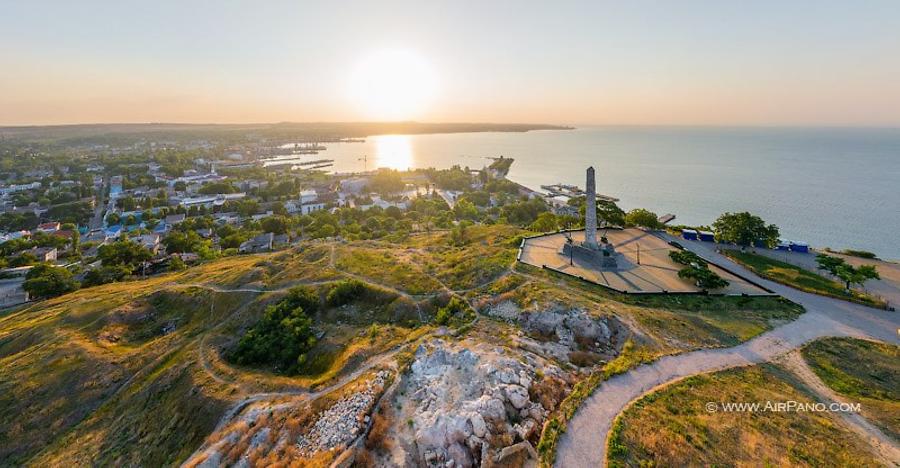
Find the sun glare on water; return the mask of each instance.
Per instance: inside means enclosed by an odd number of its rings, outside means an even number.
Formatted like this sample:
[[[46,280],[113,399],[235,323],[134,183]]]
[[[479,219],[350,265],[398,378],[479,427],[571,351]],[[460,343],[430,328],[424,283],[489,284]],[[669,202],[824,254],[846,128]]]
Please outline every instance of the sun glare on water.
[[[413,164],[413,154],[411,141],[409,135],[380,135],[374,137],[376,148],[376,168],[387,168],[401,170],[406,170],[412,168]]]
[[[405,50],[384,50],[373,54],[362,61],[354,71],[350,83],[350,94],[354,102],[366,117],[378,120],[407,120],[419,117],[433,97],[436,90],[436,77],[428,62],[413,52]]]

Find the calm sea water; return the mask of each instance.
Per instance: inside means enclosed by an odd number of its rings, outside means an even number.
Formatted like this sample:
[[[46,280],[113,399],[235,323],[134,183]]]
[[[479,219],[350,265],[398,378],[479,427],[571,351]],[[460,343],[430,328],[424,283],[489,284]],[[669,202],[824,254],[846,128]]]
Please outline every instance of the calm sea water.
[[[502,155],[516,159],[508,178],[537,190],[543,184],[560,182],[584,185],[584,169],[592,164],[597,171],[597,191],[620,198],[622,208],[646,207],[660,214],[675,213],[679,224],[709,224],[723,211],[751,211],[780,226],[783,238],[808,242],[814,246],[873,250],[884,258],[900,259],[900,129],[803,129],[632,127],[601,127],[562,131],[541,131],[522,133],[485,133],[371,137],[364,143],[330,144],[327,150],[308,159],[335,158],[335,170],[340,172],[387,167],[402,169],[428,167],[445,168],[456,164],[478,168],[490,162],[485,157]]]

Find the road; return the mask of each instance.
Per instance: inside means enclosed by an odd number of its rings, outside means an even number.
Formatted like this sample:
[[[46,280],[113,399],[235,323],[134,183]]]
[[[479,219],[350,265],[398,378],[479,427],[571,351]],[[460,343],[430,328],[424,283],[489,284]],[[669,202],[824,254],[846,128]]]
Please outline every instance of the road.
[[[90,223],[90,230],[93,230],[101,228],[103,223],[103,216],[105,205],[105,195],[107,186],[106,183],[106,179],[104,176],[104,182],[101,183],[99,187],[94,186],[96,191],[95,198],[95,202],[94,215]]]
[[[871,308],[835,299],[809,294],[760,278],[760,283],[786,298],[804,306],[807,311],[794,321],[774,329],[736,347],[720,349],[702,350],[663,358],[614,377],[603,383],[579,409],[568,425],[567,430],[560,440],[555,465],[561,467],[605,466],[606,461],[607,438],[616,417],[638,398],[659,388],[690,376],[735,367],[771,361],[783,356],[809,342],[818,338],[834,336],[847,336],[899,344],[900,314]],[[716,252],[715,245],[696,242],[682,242],[685,246],[703,256],[745,275],[753,274]]]

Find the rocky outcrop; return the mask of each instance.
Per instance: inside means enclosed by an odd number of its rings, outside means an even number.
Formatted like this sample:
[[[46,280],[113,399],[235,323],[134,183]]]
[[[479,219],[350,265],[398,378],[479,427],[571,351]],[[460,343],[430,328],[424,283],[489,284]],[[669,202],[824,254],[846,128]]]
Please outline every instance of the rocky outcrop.
[[[494,461],[503,448],[536,436],[548,411],[539,403],[531,399],[529,392],[539,370],[543,374],[557,374],[563,372],[551,364],[535,358],[520,360],[508,356],[504,349],[482,343],[468,342],[454,344],[441,340],[434,340],[418,348],[403,386],[406,396],[402,401],[414,434],[418,463],[434,467],[466,467],[479,466],[489,457]]]
[[[571,359],[573,353],[590,353],[597,362],[615,357],[623,340],[622,335],[628,329],[613,316],[593,316],[584,309],[550,306],[535,311],[536,307],[526,310],[521,309],[509,299],[498,303],[487,305],[483,312],[493,317],[499,318],[519,326],[527,337],[527,347],[546,356],[550,356],[563,362],[569,362],[578,366],[583,366],[587,363]]]

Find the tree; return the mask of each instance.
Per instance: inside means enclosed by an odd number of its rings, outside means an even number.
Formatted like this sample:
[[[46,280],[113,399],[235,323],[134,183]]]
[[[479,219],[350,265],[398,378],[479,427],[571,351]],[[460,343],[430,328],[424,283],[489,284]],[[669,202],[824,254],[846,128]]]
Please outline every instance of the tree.
[[[225,181],[220,181],[216,182],[207,183],[201,186],[198,192],[202,194],[212,195],[217,194],[226,194],[235,193],[239,191],[234,185],[229,182]]]
[[[35,266],[28,272],[23,287],[32,297],[39,298],[44,298],[58,296],[76,290],[79,286],[78,282],[74,279],[72,273],[64,268],[54,267],[47,264],[43,263]]]
[[[277,235],[284,234],[288,229],[290,225],[288,218],[283,216],[273,215],[265,218],[261,220],[261,226],[264,231],[273,233]]]
[[[169,270],[174,271],[181,271],[186,270],[187,266],[183,260],[178,256],[172,256],[169,260]]]
[[[656,214],[646,209],[641,208],[637,208],[629,211],[625,216],[625,224],[629,226],[635,226],[644,227],[650,229],[659,229],[660,223]]]
[[[553,213],[548,211],[539,214],[536,220],[530,225],[529,230],[536,232],[548,232],[557,231],[559,228],[559,218]]]
[[[171,232],[163,240],[167,253],[173,253],[196,252],[201,246],[207,242],[198,235],[195,231],[191,230],[186,232],[176,231]]]
[[[151,259],[153,254],[146,248],[139,244],[129,240],[123,240],[101,246],[98,251],[98,256],[104,266],[126,266],[132,271],[138,265]]]
[[[452,245],[456,246],[460,246],[464,245],[468,243],[468,237],[467,228],[471,223],[467,221],[461,221],[455,226],[451,230],[451,237],[450,241]]]
[[[389,169],[379,169],[368,181],[367,186],[369,190],[386,196],[403,190],[405,186],[401,175],[398,171]]]
[[[478,211],[473,203],[463,198],[458,201],[455,205],[453,210],[457,220],[473,220],[473,221],[478,219]]]
[[[238,204],[237,210],[240,216],[245,217],[249,217],[255,214],[259,211],[259,204],[254,200],[243,200]]]
[[[873,279],[880,279],[879,273],[874,265],[862,265],[857,267],[847,264],[845,264],[838,267],[836,274],[845,284],[845,288],[849,291],[852,284],[857,284],[861,286],[868,280]]]
[[[832,275],[837,276],[838,269],[846,264],[845,260],[841,258],[837,257],[830,256],[826,254],[818,254],[816,257],[816,261],[818,265],[818,268],[826,271]]]
[[[27,251],[15,256],[8,259],[8,266],[13,268],[37,264],[37,257],[32,253]]]
[[[776,243],[780,233],[778,227],[773,224],[766,225],[761,218],[748,212],[735,213],[725,212],[713,224],[716,239],[721,242],[730,242],[745,247],[750,246],[757,242],[762,242],[771,247]]]
[[[83,282],[83,286],[88,287],[120,281],[132,272],[131,266],[121,265],[116,265],[112,266],[102,266],[99,268],[92,269],[85,274]]]
[[[105,219],[107,224],[110,225],[115,225],[119,223],[120,221],[120,216],[116,213],[109,213],[106,217]]]

